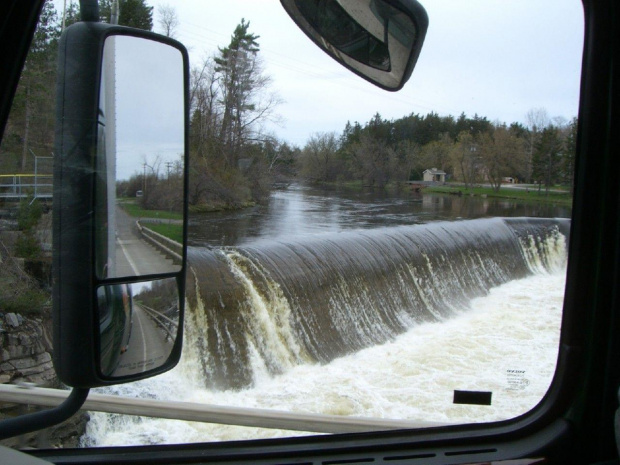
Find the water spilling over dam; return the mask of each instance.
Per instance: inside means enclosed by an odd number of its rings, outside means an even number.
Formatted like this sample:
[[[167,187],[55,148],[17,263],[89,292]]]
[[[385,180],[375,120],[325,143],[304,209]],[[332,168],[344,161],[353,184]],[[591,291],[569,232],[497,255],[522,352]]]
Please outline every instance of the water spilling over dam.
[[[195,360],[200,361],[205,387],[221,389],[250,387],[261,373],[281,374],[303,363],[326,363],[336,358],[391,340],[418,324],[447,320],[467,310],[470,300],[488,294],[489,289],[540,271],[557,269],[565,266],[569,221],[558,219],[494,218],[385,228],[260,241],[250,245],[216,249],[196,248],[189,251],[190,270],[188,280],[185,351]]]

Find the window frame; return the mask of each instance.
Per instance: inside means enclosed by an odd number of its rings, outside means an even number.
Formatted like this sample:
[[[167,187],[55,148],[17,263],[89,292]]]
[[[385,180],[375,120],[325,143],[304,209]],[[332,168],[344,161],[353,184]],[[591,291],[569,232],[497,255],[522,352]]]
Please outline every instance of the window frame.
[[[613,427],[613,418],[617,405],[616,396],[620,370],[617,363],[620,349],[616,335],[620,327],[620,315],[617,291],[620,272],[619,184],[614,176],[620,169],[614,148],[620,146],[618,122],[618,78],[611,65],[618,63],[618,6],[611,0],[584,0],[585,36],[579,116],[578,148],[572,224],[559,360],[551,390],[537,407],[519,418],[497,423],[378,433],[369,433],[238,442],[116,448],[29,451],[32,455],[59,463],[147,463],[155,461],[262,463],[294,461],[308,463],[373,459],[376,463],[391,458],[392,463],[414,462],[417,456],[422,463],[457,463],[545,456],[553,462],[590,462],[616,457]],[[40,11],[43,0],[15,0],[10,23],[18,33],[13,33],[5,26],[0,29],[0,43],[12,44],[21,36],[20,44],[9,58],[14,64],[9,71],[9,78],[0,80],[9,95],[14,91],[26,50],[34,30],[32,11]],[[4,125],[8,110],[4,102],[0,108],[0,130]]]

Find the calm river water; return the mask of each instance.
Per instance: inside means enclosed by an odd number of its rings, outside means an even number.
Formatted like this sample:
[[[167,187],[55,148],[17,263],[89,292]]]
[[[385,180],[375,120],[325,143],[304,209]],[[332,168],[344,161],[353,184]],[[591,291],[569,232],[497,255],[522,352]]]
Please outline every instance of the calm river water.
[[[294,184],[285,190],[274,191],[267,204],[232,212],[223,212],[195,215],[190,219],[189,238],[191,246],[228,246],[252,243],[257,239],[274,239],[299,235],[341,231],[351,229],[365,229],[389,226],[419,224],[436,221],[490,217],[547,217],[570,218],[570,207],[520,202],[511,200],[450,195],[405,193],[393,194],[382,191],[355,192],[350,190],[334,188],[320,188]]]

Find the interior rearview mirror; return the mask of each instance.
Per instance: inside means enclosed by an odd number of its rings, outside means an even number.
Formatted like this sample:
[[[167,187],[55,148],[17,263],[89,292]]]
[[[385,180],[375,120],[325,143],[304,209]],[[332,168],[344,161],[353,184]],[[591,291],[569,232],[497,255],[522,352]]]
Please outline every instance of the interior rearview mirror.
[[[422,47],[428,25],[428,17],[424,8],[415,0],[281,0],[282,5],[291,17],[310,39],[334,59],[352,71],[385,90],[395,91],[400,89],[410,77]]]
[[[85,22],[75,24],[64,31],[59,47],[59,76],[57,94],[57,122],[55,148],[53,217],[54,249],[53,265],[54,283],[54,364],[59,377],[66,385],[85,388],[137,380],[163,372],[177,365],[181,351],[184,300],[187,216],[188,59],[186,49],[174,40],[147,32],[100,23]]]

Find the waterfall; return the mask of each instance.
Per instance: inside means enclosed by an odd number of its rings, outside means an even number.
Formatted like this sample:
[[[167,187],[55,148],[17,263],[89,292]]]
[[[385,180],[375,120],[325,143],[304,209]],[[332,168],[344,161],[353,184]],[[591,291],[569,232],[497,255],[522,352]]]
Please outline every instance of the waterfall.
[[[447,320],[466,311],[471,300],[488,294],[489,289],[531,274],[549,272],[565,265],[569,220],[520,218],[514,219],[491,218],[294,237],[286,240],[265,240],[246,246],[215,249],[191,249],[189,253],[190,272],[188,276],[185,359],[191,359],[193,375],[207,387],[221,389],[249,387],[264,377],[284,373],[302,363],[327,363],[339,357],[392,340],[416,325]]]

